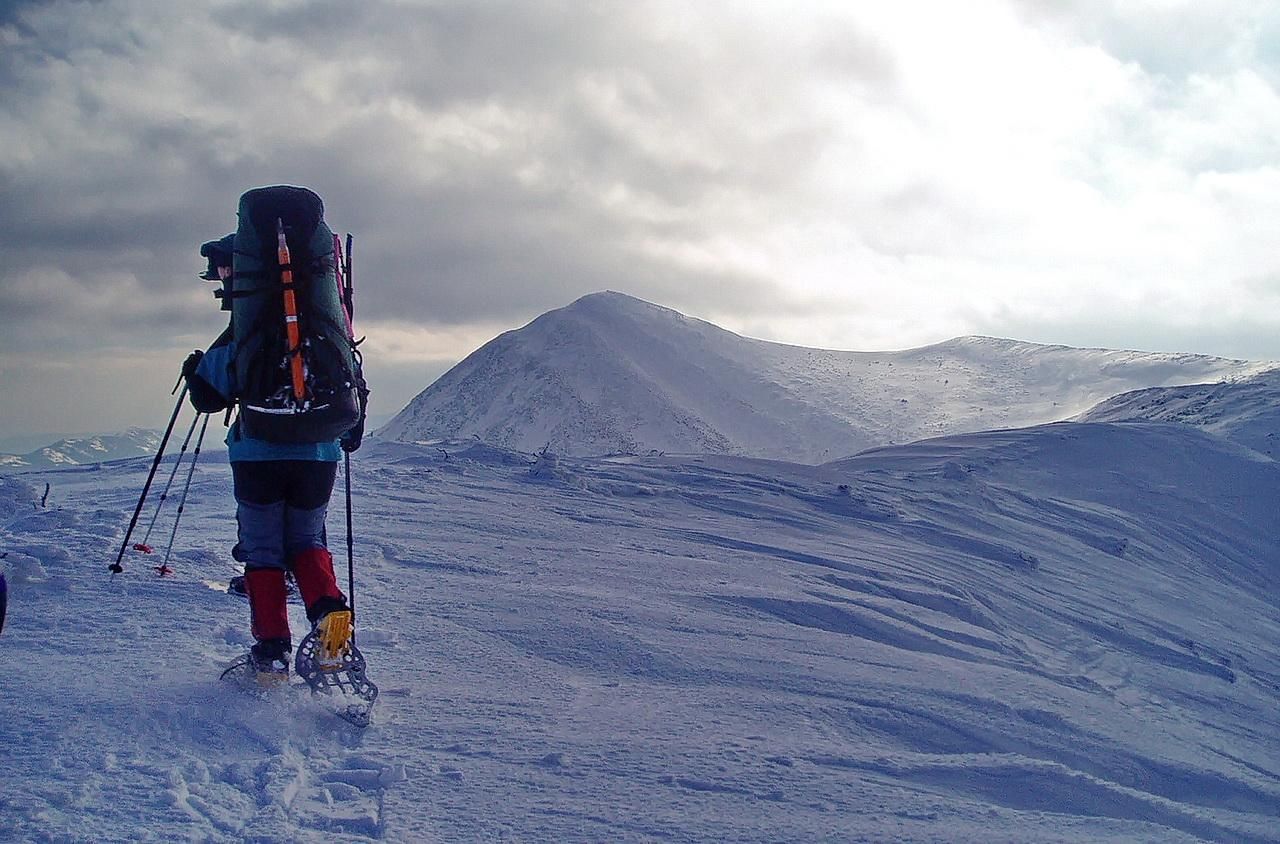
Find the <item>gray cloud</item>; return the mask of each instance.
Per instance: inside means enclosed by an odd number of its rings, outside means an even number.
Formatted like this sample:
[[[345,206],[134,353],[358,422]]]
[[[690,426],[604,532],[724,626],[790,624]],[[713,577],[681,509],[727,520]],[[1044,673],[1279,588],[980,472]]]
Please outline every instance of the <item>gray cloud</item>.
[[[577,260],[572,252],[606,250],[635,235],[638,222],[602,205],[600,190],[622,184],[678,214],[670,226],[697,240],[698,208],[715,191],[737,191],[756,197],[788,181],[788,162],[803,162],[818,141],[797,136],[761,137],[745,126],[735,144],[756,149],[700,160],[671,158],[655,139],[631,136],[635,125],[658,120],[675,128],[691,127],[717,92],[698,82],[698,70],[675,43],[659,57],[637,49],[644,23],[618,6],[581,9],[575,4],[510,4],[413,7],[323,2],[274,12],[252,3],[225,7],[207,24],[169,32],[144,32],[146,4],[115,31],[92,19],[77,28],[54,14],[70,5],[51,3],[30,23],[35,34],[21,41],[27,62],[12,58],[6,77],[20,89],[5,109],[30,124],[31,161],[3,167],[5,192],[22,200],[0,208],[0,223],[15,236],[10,268],[32,267],[56,254],[59,267],[84,275],[97,263],[136,269],[139,246],[168,263],[206,238],[231,227],[238,191],[288,175],[321,189],[333,214],[390,250],[365,250],[373,277],[423,283],[411,269],[444,254],[449,285],[475,261],[467,282],[500,298],[508,268],[577,276],[579,289],[598,289],[597,260]],[[425,146],[385,106],[396,101],[421,109],[423,121],[450,120],[449,107],[491,108],[511,116],[483,150],[446,137]],[[189,111],[177,114],[146,107],[147,85],[173,69],[147,50],[172,37],[204,45],[179,72]],[[289,55],[294,76],[333,69],[336,100],[328,104],[289,78],[262,77],[253,50]],[[575,83],[598,74],[618,110],[635,115],[634,125],[621,124],[574,92]],[[276,97],[300,99],[280,121],[303,114],[309,122],[273,131],[257,125]],[[513,176],[520,167],[543,169],[546,184],[522,185]],[[370,286],[371,308],[402,313],[406,296],[383,302]],[[359,68],[361,55],[388,65],[367,79]],[[47,66],[78,55],[84,60],[56,72]],[[460,303],[444,311],[449,319],[468,316]],[[552,289],[541,300],[553,304],[562,291]],[[538,251],[562,257],[537,264]],[[147,83],[131,92],[135,72]],[[154,264],[138,277],[160,276]]]
[[[324,195],[333,225],[356,232],[360,317],[432,324],[525,319],[596,289],[614,288],[679,306],[737,299],[738,308],[768,310],[780,297],[769,280],[745,271],[695,269],[664,253],[709,237],[730,218],[785,199],[784,188],[820,148],[822,127],[799,116],[780,122],[786,91],[762,84],[747,58],[690,33],[654,26],[647,8],[628,4],[526,3],[409,5],[384,3],[224,4],[206,18],[188,16],[158,2],[20,4],[7,6],[0,80],[7,87],[0,123],[11,153],[0,165],[0,225],[8,240],[0,281],[0,346],[10,355],[37,342],[56,356],[137,347],[175,351],[220,317],[197,281],[199,243],[233,229],[236,198],[250,186],[283,182],[305,184]],[[863,58],[844,56],[857,73]]]

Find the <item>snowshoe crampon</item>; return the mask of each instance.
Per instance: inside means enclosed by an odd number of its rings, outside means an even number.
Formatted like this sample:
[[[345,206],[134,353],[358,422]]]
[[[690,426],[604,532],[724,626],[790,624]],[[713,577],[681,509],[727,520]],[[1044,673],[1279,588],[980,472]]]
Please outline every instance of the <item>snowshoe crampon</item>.
[[[298,646],[294,665],[295,673],[304,680],[314,695],[321,694],[332,697],[336,691],[342,696],[335,711],[338,716],[357,726],[364,727],[370,723],[372,708],[378,694],[378,688],[365,674],[366,663],[364,658],[352,639],[353,631],[351,613],[345,610],[330,613],[320,619]]]

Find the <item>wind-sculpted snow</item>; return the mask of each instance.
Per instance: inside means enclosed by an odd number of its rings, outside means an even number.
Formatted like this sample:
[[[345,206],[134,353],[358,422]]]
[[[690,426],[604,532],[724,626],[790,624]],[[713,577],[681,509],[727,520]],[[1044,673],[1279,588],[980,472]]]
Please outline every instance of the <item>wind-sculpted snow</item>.
[[[306,698],[248,699],[216,684],[217,667],[247,647],[245,606],[220,590],[233,573],[229,472],[219,464],[198,471],[174,558],[175,577],[159,579],[139,554],[113,582],[106,576],[149,461],[35,474],[0,485],[0,547],[12,584],[9,621],[0,640],[0,736],[6,775],[0,794],[0,840],[791,841],[1280,841],[1280,468],[1257,452],[1183,424],[1065,424],[952,437],[883,449],[820,467],[724,456],[581,459],[455,441],[421,446],[371,440],[354,460],[358,635],[382,694],[372,728],[358,734]],[[331,513],[330,538],[342,548],[342,514]],[[46,508],[33,495],[47,479],[53,490]]]
[[[1068,348],[981,337],[964,337],[914,350],[877,352],[828,351],[754,340],[619,293],[592,294],[492,340],[427,388],[379,432],[382,437],[406,442],[477,437],[490,444],[527,451],[550,449],[567,454],[723,453],[815,463],[847,456],[866,448],[949,434],[1044,423],[1069,418],[1114,395],[1141,387],[1223,380],[1255,373],[1263,365],[1198,355]]]

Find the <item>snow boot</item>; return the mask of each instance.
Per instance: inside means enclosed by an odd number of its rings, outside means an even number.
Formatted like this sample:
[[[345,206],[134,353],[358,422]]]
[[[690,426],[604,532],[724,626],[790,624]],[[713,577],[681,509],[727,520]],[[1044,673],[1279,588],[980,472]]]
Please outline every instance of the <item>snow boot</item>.
[[[250,648],[249,662],[255,673],[257,685],[261,688],[268,688],[288,683],[290,654],[293,649],[290,640],[276,638],[259,641]]]

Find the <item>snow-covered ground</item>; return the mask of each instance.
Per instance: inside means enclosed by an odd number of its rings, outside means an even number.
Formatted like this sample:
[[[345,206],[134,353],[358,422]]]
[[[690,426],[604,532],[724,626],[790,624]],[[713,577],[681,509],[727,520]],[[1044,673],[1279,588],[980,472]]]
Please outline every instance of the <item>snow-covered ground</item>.
[[[1089,422],[964,435],[878,450],[819,467],[726,456],[541,459],[477,444],[412,445],[372,440],[354,461],[358,636],[382,692],[372,728],[358,733],[300,694],[261,702],[219,686],[216,672],[247,646],[246,605],[218,590],[234,574],[229,472],[220,460],[198,470],[174,557],[175,577],[159,578],[137,554],[114,581],[107,574],[150,461],[145,459],[0,478],[0,552],[11,583],[10,617],[0,640],[1,841],[276,840],[514,841],[1280,841],[1280,469],[1269,457],[1193,425]],[[340,561],[344,544],[339,493],[329,527]],[[151,540],[162,548],[169,528],[163,516]],[[52,483],[48,508],[33,500]]]
[[[490,341],[425,389],[380,431],[384,438],[407,442],[474,436],[487,443],[532,452],[547,446],[562,454],[724,453],[816,464],[840,458],[870,447],[950,434],[1045,423],[1072,417],[1117,394],[1139,388],[1236,380],[1275,365],[1199,355],[1073,348],[986,337],[965,337],[906,351],[835,351],[792,346],[743,337],[706,322],[615,292],[591,294]]]

